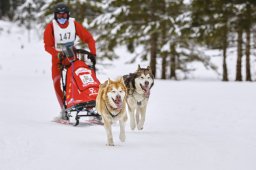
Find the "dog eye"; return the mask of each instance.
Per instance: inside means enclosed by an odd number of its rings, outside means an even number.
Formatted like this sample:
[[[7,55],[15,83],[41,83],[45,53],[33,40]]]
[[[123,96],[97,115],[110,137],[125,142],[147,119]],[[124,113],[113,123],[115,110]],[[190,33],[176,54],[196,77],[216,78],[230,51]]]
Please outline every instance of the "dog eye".
[[[144,79],[144,77],[141,77],[141,79]]]
[[[117,91],[113,90],[112,89],[112,93],[115,93]]]

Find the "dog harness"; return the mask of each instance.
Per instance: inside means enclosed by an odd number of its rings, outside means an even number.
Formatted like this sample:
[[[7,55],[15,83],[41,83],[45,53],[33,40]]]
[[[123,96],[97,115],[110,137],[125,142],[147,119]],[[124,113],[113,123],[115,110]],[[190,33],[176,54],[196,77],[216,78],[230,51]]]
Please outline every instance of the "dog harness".
[[[122,109],[121,108],[120,112],[115,115],[112,114],[109,110],[106,104],[105,105],[107,111],[108,111],[112,118],[113,118],[117,117],[120,113]],[[116,109],[112,107],[113,110],[117,110]]]

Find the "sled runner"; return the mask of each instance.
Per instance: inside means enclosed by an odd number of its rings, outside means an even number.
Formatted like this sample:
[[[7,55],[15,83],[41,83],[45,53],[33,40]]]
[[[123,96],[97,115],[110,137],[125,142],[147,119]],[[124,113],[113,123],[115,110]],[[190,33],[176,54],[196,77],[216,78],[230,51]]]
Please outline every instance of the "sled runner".
[[[95,66],[96,62],[95,57],[89,52],[85,50],[81,49],[75,49],[72,43],[67,43],[63,45],[62,50],[64,55],[60,57],[61,81],[64,98],[64,103],[65,113],[64,117],[68,122],[72,117],[74,121],[73,125],[76,126],[79,124],[81,117],[91,117],[101,123],[101,116],[97,112],[95,108],[96,104],[96,99],[100,83],[96,76],[95,70]]]
[[[99,120],[98,118],[91,117],[89,117],[93,119],[87,119],[79,121],[79,126],[85,127],[98,125],[102,125],[104,124],[100,121]],[[68,125],[75,126],[76,122],[75,118],[74,120],[73,118],[73,122],[71,118],[69,120],[65,120],[58,117],[57,117],[53,119],[53,122],[65,125]]]

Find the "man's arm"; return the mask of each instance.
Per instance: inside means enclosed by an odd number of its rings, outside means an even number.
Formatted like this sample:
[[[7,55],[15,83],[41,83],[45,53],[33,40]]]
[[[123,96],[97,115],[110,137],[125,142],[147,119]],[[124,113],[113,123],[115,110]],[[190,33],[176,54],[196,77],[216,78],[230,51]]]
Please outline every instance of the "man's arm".
[[[79,37],[84,43],[87,43],[91,53],[95,55],[96,55],[96,52],[95,41],[90,32],[85,29],[81,24],[75,21],[76,33]]]
[[[58,51],[54,48],[55,44],[53,32],[53,27],[52,23],[49,23],[46,27],[44,33],[44,44],[45,50],[53,56],[57,56],[58,55]]]

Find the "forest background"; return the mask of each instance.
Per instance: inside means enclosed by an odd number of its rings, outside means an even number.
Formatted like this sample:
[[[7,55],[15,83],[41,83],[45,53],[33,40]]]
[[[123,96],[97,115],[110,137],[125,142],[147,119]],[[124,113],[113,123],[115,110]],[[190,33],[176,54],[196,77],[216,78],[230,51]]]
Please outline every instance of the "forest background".
[[[256,38],[256,0],[139,0],[67,0],[63,1],[55,0],[50,1],[38,0],[2,0],[0,3],[0,20],[14,22],[27,29],[28,33],[26,38],[30,39],[30,30],[37,30],[39,38],[42,38],[45,25],[53,19],[53,8],[56,3],[61,2],[67,3],[71,10],[71,16],[84,25],[95,37],[97,44],[97,56],[98,60],[114,60],[119,57],[116,53],[114,49],[121,46],[125,46],[131,54],[130,64],[138,59],[148,61],[156,78],[163,79],[170,79],[179,80],[186,79],[187,75],[194,70],[189,67],[189,64],[193,62],[201,62],[208,69],[217,71],[217,66],[211,62],[213,55],[206,51],[213,50],[219,50],[218,57],[222,57],[222,67],[219,73],[222,81],[255,81],[256,77],[254,71],[256,68],[255,58]],[[236,64],[231,69],[236,71],[234,78],[230,78],[228,59],[232,57],[236,60]],[[231,48],[233,52],[229,52]]]

